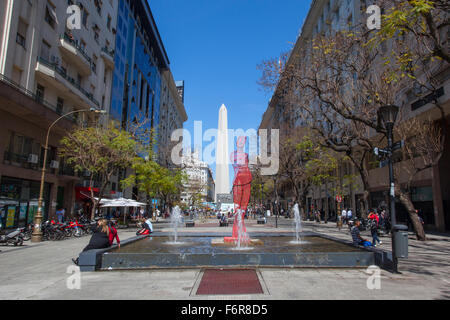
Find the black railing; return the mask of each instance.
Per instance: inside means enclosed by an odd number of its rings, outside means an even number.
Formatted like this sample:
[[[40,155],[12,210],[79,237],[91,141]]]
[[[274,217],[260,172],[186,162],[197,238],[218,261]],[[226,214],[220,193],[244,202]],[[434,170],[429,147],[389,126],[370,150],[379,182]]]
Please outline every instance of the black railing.
[[[28,164],[28,155],[22,154],[18,154],[6,151],[4,153],[4,161],[15,163],[24,164],[24,163]]]
[[[38,103],[50,109],[55,112],[59,115],[62,115],[62,110],[49,102],[43,99],[43,98],[21,86],[12,80],[2,74],[0,74],[0,81],[7,84],[12,87],[34,100]],[[75,121],[76,120],[72,117],[68,117],[71,121]]]
[[[109,50],[106,46],[102,48],[101,51],[107,54],[111,57],[114,58],[115,52],[114,50]]]
[[[63,175],[72,176],[76,176],[75,170],[73,168],[66,165],[64,165],[59,168],[58,174]]]
[[[6,151],[4,153],[3,163],[10,165],[18,166],[27,169],[38,170],[42,170],[42,157],[38,157],[34,162],[30,161],[29,154],[18,154]],[[49,173],[62,175],[73,176],[77,176],[75,170],[71,167],[67,165],[63,165],[56,169],[51,167],[52,159],[47,159],[46,169]]]
[[[61,35],[60,38],[65,40],[66,41],[67,41],[80,52],[83,56],[89,63],[89,64],[91,63],[91,59],[81,46],[79,45],[77,41],[72,38],[69,34],[65,33]]]
[[[52,69],[65,79],[70,83],[82,93],[91,101],[98,106],[100,106],[99,102],[93,98],[93,94],[87,91],[83,88],[82,88],[80,83],[73,78],[68,75],[65,69],[62,68],[58,66],[58,64],[47,61],[45,58],[39,57],[38,56],[38,61],[43,64]]]

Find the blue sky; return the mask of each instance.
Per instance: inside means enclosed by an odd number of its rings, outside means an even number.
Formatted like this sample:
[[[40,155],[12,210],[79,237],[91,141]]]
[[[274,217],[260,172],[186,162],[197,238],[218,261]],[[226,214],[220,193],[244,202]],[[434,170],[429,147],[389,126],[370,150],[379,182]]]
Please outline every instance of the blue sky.
[[[257,129],[271,97],[256,84],[261,74],[256,66],[266,59],[279,56],[283,52],[291,48],[309,10],[311,0],[189,0],[148,0],[170,61],[170,66],[175,80],[185,80],[185,107],[189,118],[184,127],[193,134],[194,121],[203,121],[203,130],[217,127],[220,104],[225,104],[228,110],[228,128],[233,129]]]

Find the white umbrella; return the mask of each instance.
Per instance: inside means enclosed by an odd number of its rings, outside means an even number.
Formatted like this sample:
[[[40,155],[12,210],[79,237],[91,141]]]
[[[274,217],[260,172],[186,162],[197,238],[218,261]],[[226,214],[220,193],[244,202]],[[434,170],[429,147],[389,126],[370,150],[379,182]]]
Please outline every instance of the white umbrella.
[[[137,207],[144,206],[147,204],[139,202],[131,199],[120,198],[118,199],[113,199],[102,204],[102,207]]]

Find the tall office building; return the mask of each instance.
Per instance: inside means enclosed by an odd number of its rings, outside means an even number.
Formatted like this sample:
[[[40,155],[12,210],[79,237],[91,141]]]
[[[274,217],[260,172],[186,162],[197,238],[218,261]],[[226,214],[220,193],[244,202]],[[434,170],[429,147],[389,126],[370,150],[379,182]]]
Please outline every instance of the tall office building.
[[[152,132],[152,137],[156,142],[153,146],[154,157],[163,164],[167,164],[168,160],[166,156],[170,147],[170,134],[174,130],[182,127],[187,118],[183,103],[178,99],[175,83],[169,65],[169,60],[149,5],[147,0],[118,0],[117,23],[115,49],[115,66],[113,80],[110,114],[110,118],[118,122],[125,130],[133,122],[144,123],[143,129]],[[125,171],[120,173],[118,177],[113,177],[114,188],[122,192],[125,197],[137,196],[130,190],[120,190],[120,181],[130,173]]]

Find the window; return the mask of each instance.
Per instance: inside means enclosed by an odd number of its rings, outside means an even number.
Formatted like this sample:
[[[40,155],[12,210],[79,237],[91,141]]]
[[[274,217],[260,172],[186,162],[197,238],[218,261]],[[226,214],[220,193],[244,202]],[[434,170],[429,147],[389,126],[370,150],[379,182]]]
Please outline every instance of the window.
[[[142,74],[141,75],[141,80],[140,91],[140,95],[139,108],[142,112],[143,103],[143,99],[144,85],[144,78]]]
[[[56,23],[56,15],[55,6],[48,2],[46,7],[45,16],[45,20],[54,30]]]
[[[97,63],[98,59],[94,54],[92,64],[92,70],[95,74],[97,71]]]
[[[94,31],[94,37],[95,41],[99,44],[99,32],[98,31]]]
[[[83,52],[86,52],[86,42],[84,40],[80,40],[80,47]]]
[[[39,84],[37,84],[36,96],[36,100],[41,104],[44,99],[45,89],[46,88]]]
[[[87,28],[87,22],[89,14],[87,10],[85,9],[83,9],[82,16],[82,22],[83,26]]]
[[[50,60],[50,51],[51,47],[49,43],[44,40],[42,42],[40,54],[40,57],[43,58],[48,61]]]
[[[26,39],[27,29],[28,27],[26,23],[24,23],[20,18],[19,20],[18,29],[16,39],[16,43],[17,43],[23,47],[25,50]]]
[[[57,100],[56,112],[59,114],[62,114],[64,105],[64,100],[62,98],[58,97]]]

